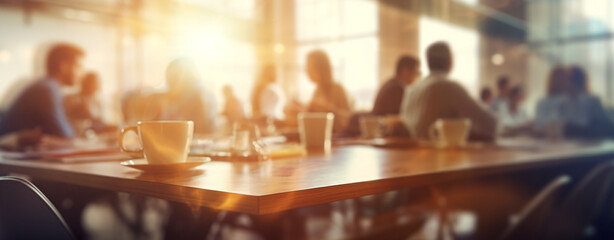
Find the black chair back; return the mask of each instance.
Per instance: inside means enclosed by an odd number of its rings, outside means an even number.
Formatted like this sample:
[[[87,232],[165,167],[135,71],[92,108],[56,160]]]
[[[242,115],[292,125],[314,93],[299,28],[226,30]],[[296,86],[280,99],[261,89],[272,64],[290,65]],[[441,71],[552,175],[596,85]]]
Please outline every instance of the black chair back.
[[[527,204],[525,206],[517,215],[513,216],[508,227],[501,236],[500,240],[509,239],[521,239],[525,240],[536,239],[542,239],[540,236],[543,230],[542,227],[544,225],[545,221],[552,211],[555,204],[559,200],[565,186],[571,182],[571,178],[566,175],[562,175],[549,183]]]
[[[577,186],[575,186],[569,194],[553,214],[548,225],[546,239],[580,239],[590,237],[591,232],[594,232],[594,225],[600,213],[602,213],[606,206],[606,200],[614,179],[614,162],[609,162],[598,166],[589,172]]]
[[[4,176],[0,178],[0,239],[74,239],[73,235],[55,207],[51,203],[33,184],[26,180],[21,178]]]

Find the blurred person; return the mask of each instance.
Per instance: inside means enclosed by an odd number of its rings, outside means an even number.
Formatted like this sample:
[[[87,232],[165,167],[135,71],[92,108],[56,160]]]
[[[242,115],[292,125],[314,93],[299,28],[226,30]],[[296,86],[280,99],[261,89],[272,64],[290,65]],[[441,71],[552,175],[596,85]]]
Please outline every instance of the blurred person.
[[[480,92],[480,99],[484,105],[485,104],[486,106],[490,106],[492,102],[493,98],[492,92],[490,88],[488,87],[483,87]]]
[[[524,99],[524,93],[521,87],[517,86],[509,90],[507,105],[501,106],[499,113],[499,119],[502,126],[507,127],[512,127],[526,124],[529,119],[523,107],[522,109],[521,103]]]
[[[547,95],[538,101],[534,121],[534,130],[538,133],[542,133],[549,124],[556,122],[562,122],[564,119],[563,112],[563,108],[568,99],[567,93],[571,87],[569,79],[567,77],[567,69],[563,66],[554,66],[549,74],[547,84]]]
[[[524,92],[520,86],[517,86],[510,89],[508,97],[507,105],[504,105],[499,108],[499,112],[497,113],[500,125],[503,129],[504,135],[513,135],[521,133],[530,129],[531,121],[521,104],[524,99]]]
[[[286,100],[286,97],[280,86],[276,83],[277,79],[274,65],[270,64],[263,67],[258,78],[256,79],[256,83],[253,89],[251,98],[252,112],[253,118],[257,119],[264,118],[269,119],[282,120],[285,118],[284,113],[284,108]]]
[[[468,118],[471,122],[470,138],[489,141],[494,140],[498,120],[484,107],[477,101],[471,98],[467,91],[458,83],[451,80],[448,76],[452,69],[453,63],[452,53],[447,42],[437,42],[430,45],[427,50],[427,62],[430,73],[426,78],[418,82],[406,91],[401,108],[401,117],[413,136],[420,139],[429,139],[429,130],[433,123],[439,119]],[[469,181],[444,184],[433,189],[432,193],[445,197],[446,207],[450,212],[457,211],[470,211],[477,216],[477,225],[471,239],[492,239],[498,236],[508,223],[507,216],[527,202],[530,196],[523,185],[508,180],[509,176],[498,175],[487,178],[478,178]],[[492,201],[498,203],[493,205]]]
[[[64,105],[67,117],[72,124],[75,130],[79,133],[85,130],[84,127],[96,129],[101,127],[104,125],[102,119],[102,105],[96,97],[100,87],[99,79],[97,73],[89,72],[84,75],[81,79],[79,92],[65,97],[64,101]],[[84,124],[89,126],[81,126]]]
[[[18,141],[24,141],[34,144],[30,141],[35,141],[39,144],[48,144],[54,147],[70,147],[71,139],[75,137],[75,133],[69,121],[64,108],[64,97],[62,93],[62,87],[73,86],[80,75],[82,59],[85,53],[81,48],[68,43],[60,43],[51,46],[47,54],[45,64],[45,76],[31,84],[18,96],[5,115],[0,131],[1,135],[18,133]],[[35,184],[55,206],[65,206],[58,209],[77,240],[85,238],[81,223],[82,210],[90,202],[100,196],[108,194],[108,192],[51,181],[46,181],[39,179],[32,179]]]
[[[201,134],[212,134],[216,128],[215,122],[216,110],[216,104],[214,95],[202,87],[200,83],[201,79],[196,67],[192,61],[185,58],[179,58],[172,61],[168,66],[166,70],[166,79],[168,87],[167,91],[160,94],[160,103],[159,113],[155,120],[181,120],[194,122],[194,132]]]
[[[451,80],[448,76],[452,69],[453,64],[452,53],[447,43],[443,42],[436,42],[428,47],[427,52],[427,61],[430,73],[426,78],[406,90],[401,109],[401,117],[406,126],[410,131],[411,135],[423,139],[429,139],[429,130],[432,124],[439,119],[462,118],[466,118],[471,120],[471,126],[470,137],[475,139],[490,140],[494,140],[496,125],[496,118],[491,114],[469,95],[467,91],[458,83]]]
[[[245,119],[245,115],[243,107],[239,99],[235,95],[233,90],[231,86],[225,85],[223,88],[223,94],[225,99],[225,103],[222,115],[225,116],[229,123],[233,123],[238,122]]]
[[[500,107],[507,105],[509,94],[510,88],[510,84],[509,77],[504,75],[498,78],[497,83],[497,95],[492,101],[490,105],[490,108],[492,112],[498,112]]]
[[[334,123],[334,131],[338,132],[344,129],[351,114],[351,108],[345,91],[343,86],[333,80],[332,67],[328,56],[323,50],[317,50],[310,52],[307,56],[307,64],[306,71],[311,81],[316,85],[316,89],[308,106],[306,111],[313,112],[331,112],[335,114]]]
[[[405,55],[400,57],[397,62],[395,76],[386,82],[380,89],[378,93],[371,113],[374,115],[398,115],[400,110],[401,104],[406,87],[409,86],[420,78],[420,64],[418,59],[412,56]]]
[[[75,85],[74,84],[80,73],[81,67],[81,63],[84,52],[81,48],[70,44],[62,43],[52,46],[47,54],[46,61],[46,75],[26,88],[13,103],[3,118],[2,125],[0,128],[0,135],[8,133],[40,128],[43,134],[66,138],[73,138],[75,133],[66,115],[63,103],[62,87]]]
[[[575,137],[597,137],[614,136],[613,132],[614,126],[606,113],[599,98],[589,93],[588,81],[588,77],[584,69],[578,66],[571,66],[568,71],[569,85],[568,100],[563,107],[564,110],[563,114],[565,119],[566,129],[566,134]]]

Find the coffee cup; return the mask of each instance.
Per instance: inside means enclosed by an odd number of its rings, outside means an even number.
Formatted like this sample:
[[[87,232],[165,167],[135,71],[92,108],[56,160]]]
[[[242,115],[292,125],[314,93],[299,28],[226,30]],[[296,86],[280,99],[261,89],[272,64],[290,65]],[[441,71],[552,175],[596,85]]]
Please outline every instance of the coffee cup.
[[[447,147],[457,147],[466,145],[471,126],[471,121],[468,119],[439,119],[430,126],[429,132],[431,140],[440,146]]]
[[[301,143],[305,148],[310,149],[318,149],[328,151],[331,147],[332,132],[333,128],[334,114],[332,113],[311,113],[306,112],[298,114],[298,118],[299,132]]]
[[[128,127],[121,130],[121,134],[119,140],[121,150],[130,154],[143,157],[147,160],[149,164],[169,164],[186,162],[193,135],[194,123],[191,121],[139,121],[136,126]],[[134,150],[126,149],[124,142],[124,135],[131,131],[137,133],[141,146],[139,150]]]

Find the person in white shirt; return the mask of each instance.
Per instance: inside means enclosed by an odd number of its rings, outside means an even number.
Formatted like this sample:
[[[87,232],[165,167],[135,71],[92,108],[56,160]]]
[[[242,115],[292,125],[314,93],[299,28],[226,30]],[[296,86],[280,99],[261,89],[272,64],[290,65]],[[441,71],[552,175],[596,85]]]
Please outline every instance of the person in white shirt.
[[[286,101],[286,97],[280,86],[276,82],[276,74],[274,65],[265,65],[256,81],[252,94],[251,105],[252,103],[252,116],[256,119],[264,118],[269,119],[282,120],[285,118],[284,109]]]
[[[526,111],[521,104],[524,99],[524,94],[522,88],[517,86],[509,90],[508,98],[505,105],[500,106],[497,113],[500,125],[503,129],[502,134],[505,135],[512,135],[524,133],[528,133],[531,129],[532,123]]]
[[[447,43],[443,42],[438,42],[431,45],[427,50],[427,61],[430,73],[427,77],[407,89],[405,93],[401,108],[401,118],[406,125],[412,136],[417,138],[428,139],[430,127],[437,119],[466,118],[471,120],[471,128],[470,137],[474,139],[489,140],[493,140],[495,136],[497,122],[496,118],[492,115],[476,101],[470,97],[468,93],[460,84],[449,79],[448,75],[452,69],[453,64],[451,51]]]
[[[494,113],[498,113],[502,107],[509,104],[509,94],[510,90],[511,90],[508,76],[503,75],[505,76],[500,76],[497,81],[497,95],[490,103],[490,111]]]

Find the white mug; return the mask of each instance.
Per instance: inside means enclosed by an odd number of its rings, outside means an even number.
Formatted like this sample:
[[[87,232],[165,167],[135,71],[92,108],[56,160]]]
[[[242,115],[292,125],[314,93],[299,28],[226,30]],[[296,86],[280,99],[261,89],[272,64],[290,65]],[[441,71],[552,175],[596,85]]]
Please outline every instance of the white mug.
[[[332,132],[333,128],[334,114],[332,113],[311,113],[305,112],[298,114],[299,133],[300,135],[301,143],[305,148],[312,149],[321,149],[326,151],[330,150],[331,146]]]
[[[468,119],[439,119],[432,124],[429,130],[430,137],[432,141],[441,146],[448,147],[454,147],[463,146],[466,144],[469,134],[471,126],[471,121]]]
[[[194,123],[191,121],[139,121],[136,126],[125,128],[121,130],[121,134],[119,140],[120,147],[122,151],[133,154],[138,154],[142,156],[147,160],[149,164],[165,164],[186,162],[193,135]],[[123,140],[125,134],[130,131],[134,131],[138,135],[141,145],[141,150],[129,150],[125,148]]]

